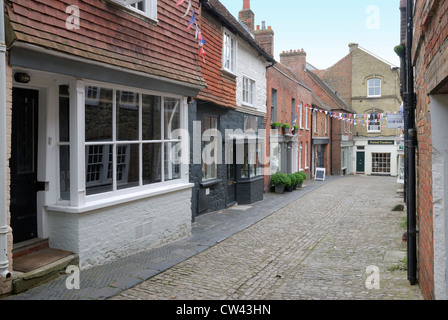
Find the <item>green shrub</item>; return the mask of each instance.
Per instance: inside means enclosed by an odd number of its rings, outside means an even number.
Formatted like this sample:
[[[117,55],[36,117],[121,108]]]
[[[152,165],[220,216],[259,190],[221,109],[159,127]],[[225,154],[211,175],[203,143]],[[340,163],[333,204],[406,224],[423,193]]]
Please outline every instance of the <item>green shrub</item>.
[[[290,177],[286,174],[278,173],[276,173],[271,176],[271,184],[276,185],[292,186]]]
[[[294,172],[294,176],[295,176],[297,180],[297,184],[303,181],[303,178],[301,174],[299,173],[301,172],[296,172],[295,174]]]
[[[299,181],[298,177],[294,174],[288,174],[288,176],[291,180],[291,185],[293,185],[293,186],[298,184],[299,182]]]
[[[299,173],[302,177],[302,181],[305,181],[307,177],[305,172],[299,172]]]
[[[299,127],[298,125],[294,125],[293,127],[296,131],[297,129],[298,131]]]
[[[283,128],[288,129],[290,128],[290,125],[285,123],[285,124],[282,125]]]
[[[281,127],[281,123],[279,122],[273,122],[272,125],[274,127]]]

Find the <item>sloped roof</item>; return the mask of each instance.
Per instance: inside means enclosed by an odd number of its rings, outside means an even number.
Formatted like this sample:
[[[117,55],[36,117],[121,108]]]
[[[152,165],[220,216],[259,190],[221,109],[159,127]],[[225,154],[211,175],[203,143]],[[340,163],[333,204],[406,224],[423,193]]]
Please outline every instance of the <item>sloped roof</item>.
[[[93,0],[85,1],[75,1],[80,11],[80,29],[68,30],[65,25],[68,16],[65,11],[70,2],[66,0],[11,0],[7,3],[6,10],[10,23],[10,33],[14,37],[8,41],[17,41],[37,46],[52,51],[86,59],[133,71],[141,72],[150,75],[171,80],[179,81],[188,85],[204,87],[205,83],[201,75],[197,57],[198,47],[195,41],[194,33],[185,31],[189,20],[182,17],[187,5],[177,6],[170,0],[158,0],[158,23],[153,23],[108,0],[102,1]]]

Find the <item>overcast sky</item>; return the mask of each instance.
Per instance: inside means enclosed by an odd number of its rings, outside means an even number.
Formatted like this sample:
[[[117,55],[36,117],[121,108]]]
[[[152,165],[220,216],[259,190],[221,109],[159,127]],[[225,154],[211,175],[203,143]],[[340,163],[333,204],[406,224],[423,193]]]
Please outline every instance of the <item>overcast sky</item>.
[[[261,25],[261,21],[266,21],[266,26],[271,26],[274,31],[274,43],[275,57],[278,61],[281,51],[303,49],[307,52],[307,61],[319,69],[327,69],[349,53],[348,44],[353,42],[394,65],[399,66],[399,59],[393,49],[400,41],[400,21],[399,0],[281,0],[251,0],[251,8],[255,15],[255,25]],[[243,0],[219,0],[238,19],[238,12],[243,8]]]

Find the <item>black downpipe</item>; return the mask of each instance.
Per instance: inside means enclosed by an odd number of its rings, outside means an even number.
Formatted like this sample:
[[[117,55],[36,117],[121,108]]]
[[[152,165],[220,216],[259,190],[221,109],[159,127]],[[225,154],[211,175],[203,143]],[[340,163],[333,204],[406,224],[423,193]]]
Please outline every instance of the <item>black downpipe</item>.
[[[415,109],[414,76],[412,58],[413,30],[413,0],[407,0],[407,36],[406,49],[407,61],[407,85],[406,108],[406,113],[408,114],[407,147],[408,176],[407,183],[407,210],[408,228],[407,232],[408,242],[408,279],[413,286],[417,283],[417,251],[416,240],[417,236],[416,225],[416,163],[415,159],[416,151]]]
[[[401,94],[404,104],[406,104],[405,97],[405,93],[407,93],[406,66],[406,50],[400,55],[401,77],[401,82],[402,86],[401,90]],[[403,107],[404,123],[404,154],[406,159],[407,146],[406,148],[408,137],[408,130],[409,126],[405,124],[408,123],[408,114]],[[408,169],[408,165],[407,161],[404,161],[404,185],[403,189],[404,197],[404,202],[407,203],[407,185]]]

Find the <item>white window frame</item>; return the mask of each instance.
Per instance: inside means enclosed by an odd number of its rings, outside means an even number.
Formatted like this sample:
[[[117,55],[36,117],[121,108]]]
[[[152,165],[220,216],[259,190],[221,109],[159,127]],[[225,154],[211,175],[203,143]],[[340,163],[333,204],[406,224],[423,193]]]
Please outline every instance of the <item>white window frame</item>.
[[[314,112],[314,110],[312,114],[313,116],[313,121],[314,133],[317,133],[318,132],[317,123],[317,117],[319,112],[317,111]]]
[[[309,169],[308,162],[308,142],[305,142],[305,162],[304,160],[305,164],[305,170],[308,169]]]
[[[382,81],[381,79],[377,77],[374,77],[367,80],[367,97],[370,98],[376,98],[381,97],[382,91]],[[373,90],[379,89],[379,94],[370,94],[370,89],[375,89]],[[371,84],[372,81],[374,81],[377,80],[379,81],[379,85],[380,86]]]
[[[170,168],[165,169],[165,157],[167,145],[180,143],[182,140],[164,137],[165,131],[163,106],[161,116],[161,139],[152,141],[142,141],[142,121],[141,94],[160,96],[163,104],[164,99],[169,98],[179,99],[180,117],[180,128],[188,131],[187,97],[182,96],[115,85],[104,83],[78,80],[70,83],[70,164],[70,200],[60,200],[54,205],[48,207],[52,210],[77,213],[84,212],[116,204],[166,193],[191,187],[188,177],[189,169],[188,161],[182,161],[179,170],[179,178],[171,180],[165,178],[166,173],[170,174]],[[139,93],[139,139],[135,141],[118,141],[115,137],[110,141],[101,142],[97,141],[91,142],[85,142],[85,123],[86,86],[114,89],[113,99],[114,111],[117,103],[116,95],[118,91],[126,91]],[[86,190],[87,185],[86,178],[86,146],[99,144],[104,145],[121,145],[140,144],[140,162],[139,166],[140,176],[138,186],[121,189],[117,187],[118,181],[114,182],[112,191],[87,195]],[[142,153],[141,149],[143,143],[161,143],[161,182],[144,185],[142,179]],[[116,180],[116,152],[114,151],[113,160],[114,164],[113,175]],[[186,151],[189,157],[189,147],[183,141],[181,149]],[[113,127],[116,131],[115,122],[116,116],[113,110]],[[66,143],[59,143],[59,145],[66,145]]]
[[[157,21],[157,0],[108,0],[117,3],[123,6],[132,11],[145,16],[153,20]],[[138,3],[142,3],[144,7],[144,10],[142,10],[138,9]]]
[[[303,104],[300,104],[299,107],[299,128],[303,130],[304,129],[303,124]]]
[[[305,109],[305,129],[308,130],[309,130],[309,125],[308,120],[309,116],[308,118],[308,112],[309,108],[307,106]]]
[[[247,76],[243,76],[242,81],[242,103],[247,106],[254,107],[256,106],[256,81],[252,78]],[[249,84],[249,89],[248,87]]]
[[[237,57],[237,47],[238,43],[236,37],[229,31],[226,28],[223,33],[223,38],[222,61],[222,69],[227,72],[232,73],[230,74],[236,75]],[[229,39],[231,43],[227,44],[227,39]]]

